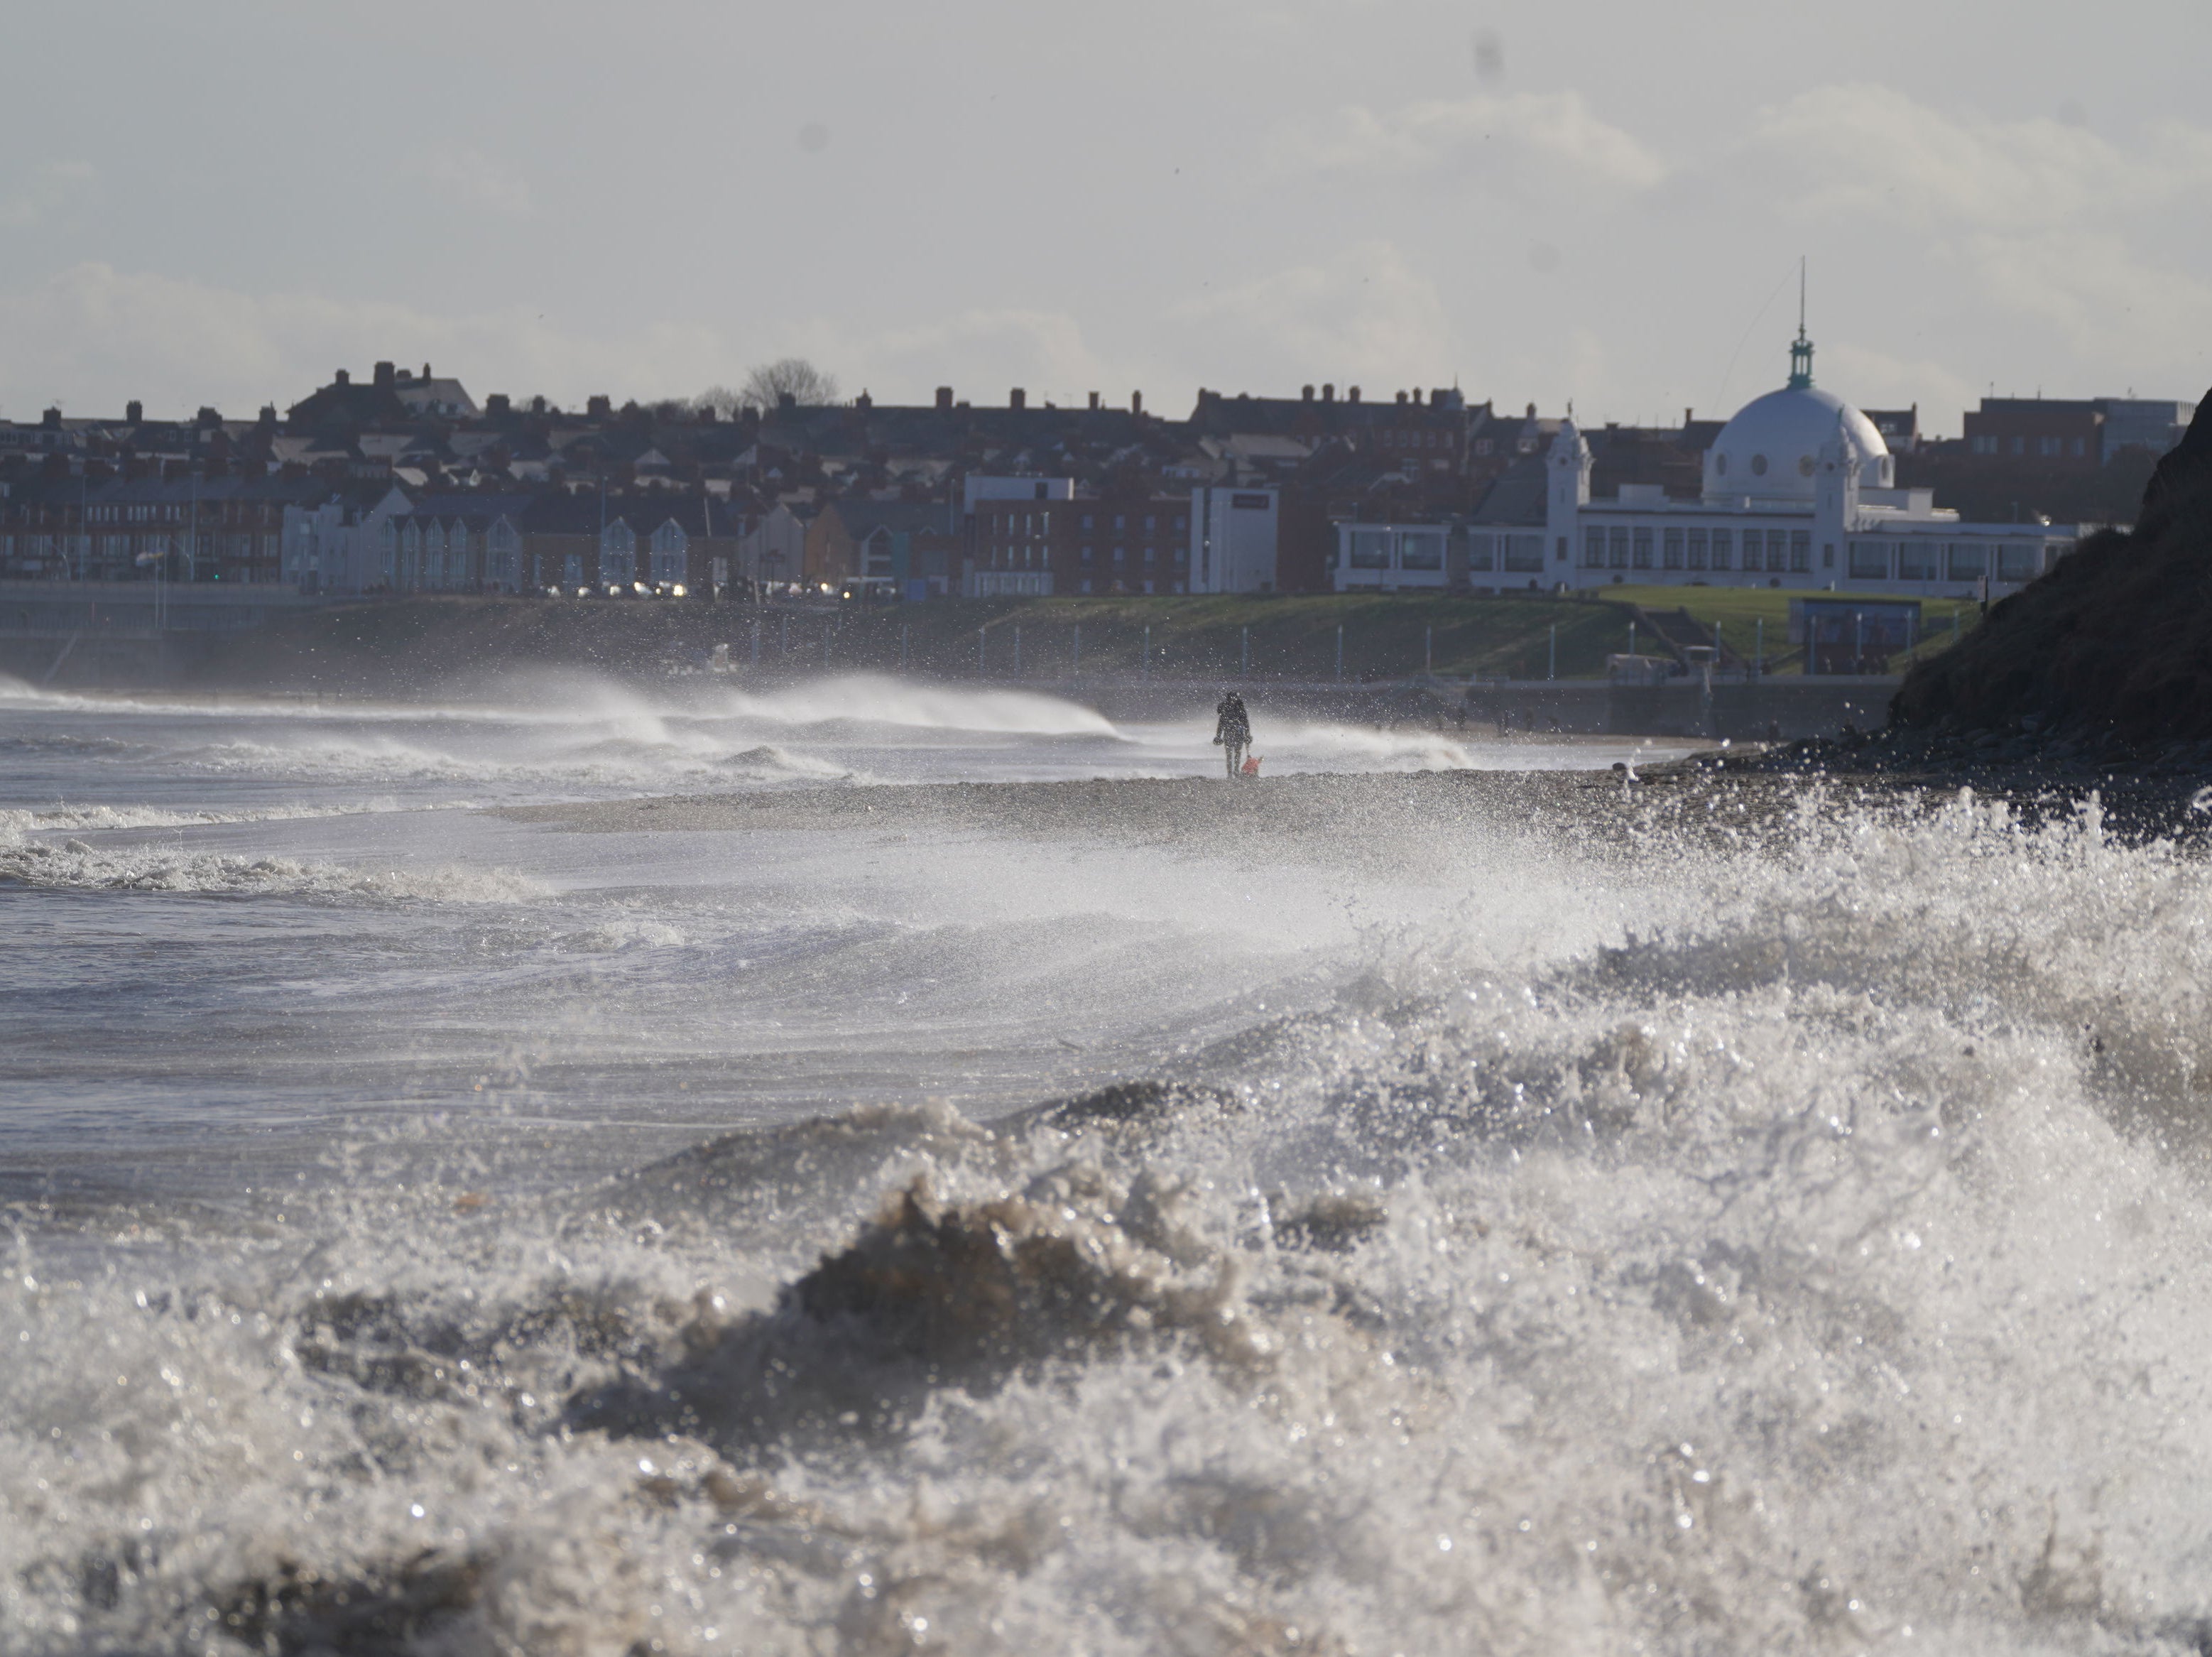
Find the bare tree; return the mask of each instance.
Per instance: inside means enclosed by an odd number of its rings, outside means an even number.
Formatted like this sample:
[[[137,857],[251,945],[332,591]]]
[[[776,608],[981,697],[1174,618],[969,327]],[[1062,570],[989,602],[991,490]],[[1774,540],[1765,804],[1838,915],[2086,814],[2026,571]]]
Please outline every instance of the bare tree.
[[[789,357],[752,369],[740,394],[742,402],[765,410],[774,410],[787,393],[800,405],[823,405],[836,401],[839,388],[836,379],[803,358]]]
[[[713,410],[719,417],[726,418],[733,416],[746,400],[743,393],[726,386],[717,384],[708,387],[692,400],[691,406],[697,411]]]

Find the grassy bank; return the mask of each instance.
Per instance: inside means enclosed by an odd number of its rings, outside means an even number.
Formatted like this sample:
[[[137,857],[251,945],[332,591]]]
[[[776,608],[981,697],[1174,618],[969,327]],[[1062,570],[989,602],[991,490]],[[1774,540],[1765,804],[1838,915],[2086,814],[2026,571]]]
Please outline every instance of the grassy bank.
[[[734,666],[779,676],[812,672],[904,671],[951,677],[1045,680],[1134,675],[1146,665],[1159,679],[1328,681],[1351,681],[1419,676],[1589,679],[1603,674],[1606,655],[1628,649],[1632,603],[1687,611],[1708,633],[1717,621],[1729,646],[1748,655],[1762,622],[1769,659],[1789,672],[1788,594],[1770,589],[1619,588],[1595,599],[1390,595],[1104,598],[941,600],[916,605],[748,606],[695,602],[417,598],[344,604],[312,611],[229,643],[208,673],[230,683],[377,691],[514,667],[582,667],[626,675],[652,675],[668,662],[696,661],[724,644]],[[1926,606],[1935,649],[1948,644],[1949,608],[1943,600]]]

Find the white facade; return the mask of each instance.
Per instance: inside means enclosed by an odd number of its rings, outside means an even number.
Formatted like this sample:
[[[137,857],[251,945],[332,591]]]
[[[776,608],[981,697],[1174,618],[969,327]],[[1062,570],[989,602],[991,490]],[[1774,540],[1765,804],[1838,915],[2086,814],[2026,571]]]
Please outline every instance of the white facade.
[[[1334,583],[1335,591],[1404,591],[1444,588],[1450,582],[1448,527],[1436,524],[1398,525],[1343,522],[1337,525],[1338,544]]]
[[[1276,591],[1281,494],[1277,489],[1206,485],[1194,490],[1190,497],[1189,589],[1192,593],[1264,593]]]
[[[964,516],[972,517],[978,500],[1000,500],[1068,501],[1074,498],[1075,481],[1073,478],[1054,478],[970,474],[963,478],[963,510]]]
[[[335,499],[312,508],[287,507],[284,510],[280,566],[281,579],[306,593],[352,595],[390,586],[392,572],[386,562],[386,543],[391,518],[410,510],[411,503],[405,493],[395,486],[364,511]]]
[[[1753,400],[1726,424],[1705,457],[1700,500],[1669,500],[1658,485],[1625,485],[1610,499],[1591,498],[1591,449],[1571,421],[1562,425],[1548,454],[1546,535],[1550,554],[1549,582],[1589,588],[1618,583],[1765,586],[1791,589],[1966,595],[2008,592],[2040,575],[2078,540],[2073,526],[1963,523],[1955,512],[1936,507],[1931,491],[1894,488],[1893,460],[1880,435],[1860,411],[1811,383],[1811,343],[1798,339],[1789,386]]]

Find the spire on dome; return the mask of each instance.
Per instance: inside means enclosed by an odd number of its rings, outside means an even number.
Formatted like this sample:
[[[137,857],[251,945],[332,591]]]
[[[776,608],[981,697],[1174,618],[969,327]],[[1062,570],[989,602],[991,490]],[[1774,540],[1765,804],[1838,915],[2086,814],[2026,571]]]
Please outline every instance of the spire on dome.
[[[1811,388],[1814,383],[1812,367],[1814,347],[1806,331],[1806,261],[1801,255],[1801,297],[1799,332],[1790,349],[1791,370],[1788,382],[1789,388],[1801,390]]]

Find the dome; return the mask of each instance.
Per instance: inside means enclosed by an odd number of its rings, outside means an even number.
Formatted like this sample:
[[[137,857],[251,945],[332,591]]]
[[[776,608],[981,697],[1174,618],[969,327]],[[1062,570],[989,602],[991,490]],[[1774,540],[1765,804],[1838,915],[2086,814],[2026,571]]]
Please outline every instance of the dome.
[[[1708,496],[1745,496],[1810,502],[1814,498],[1818,457],[1823,446],[1840,432],[1858,457],[1861,487],[1890,488],[1893,465],[1881,435],[1864,414],[1832,393],[1811,386],[1808,374],[1793,375],[1791,385],[1758,398],[1740,410],[1724,426],[1704,459],[1704,491]]]

